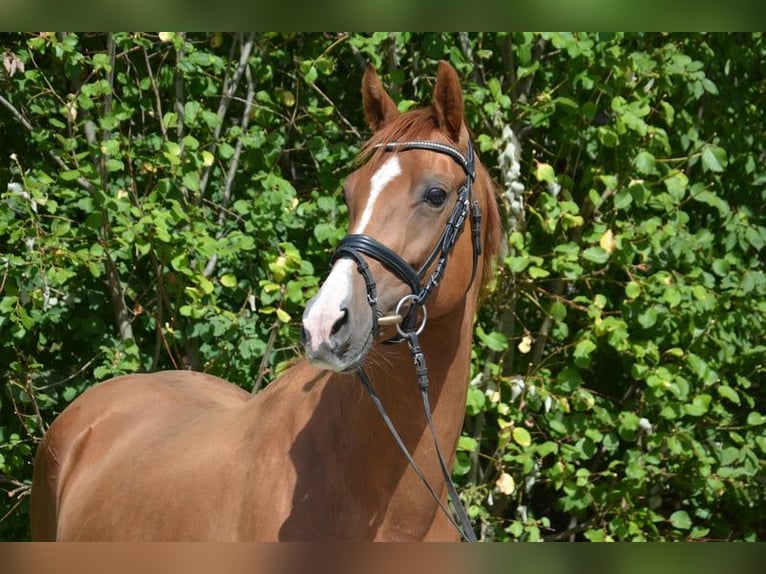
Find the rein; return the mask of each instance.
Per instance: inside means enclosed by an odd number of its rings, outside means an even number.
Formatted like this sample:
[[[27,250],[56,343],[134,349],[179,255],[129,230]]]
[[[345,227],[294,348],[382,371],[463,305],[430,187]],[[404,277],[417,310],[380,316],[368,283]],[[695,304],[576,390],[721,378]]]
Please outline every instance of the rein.
[[[399,255],[372,237],[362,234],[349,234],[340,243],[332,257],[332,263],[341,258],[350,258],[356,263],[358,271],[364,280],[373,317],[372,335],[377,335],[381,324],[395,324],[399,337],[385,342],[398,343],[406,340],[416,368],[417,379],[424,411],[439,463],[452,504],[460,520],[460,527],[414,460],[392,422],[365,371],[360,367],[357,372],[363,385],[409,464],[463,539],[470,542],[477,540],[464,506],[460,500],[438,443],[433,422],[428,392],[429,382],[425,357],[420,347],[419,336],[425,327],[427,320],[425,304],[443,276],[449,256],[469,217],[472,231],[473,263],[469,289],[475,277],[478,259],[481,252],[481,210],[471,188],[475,177],[475,163],[472,145],[469,140],[466,157],[454,146],[429,141],[390,142],[377,146],[387,151],[401,151],[421,149],[449,155],[462,167],[466,175],[466,180],[459,190],[456,203],[443,231],[432,251],[418,271]],[[374,258],[407,285],[412,293],[406,296],[397,304],[394,316],[378,317],[376,284],[363,255]],[[436,265],[425,283],[421,285],[434,261]],[[418,310],[422,312],[421,324],[416,326]],[[403,307],[409,304],[406,315],[402,315]]]

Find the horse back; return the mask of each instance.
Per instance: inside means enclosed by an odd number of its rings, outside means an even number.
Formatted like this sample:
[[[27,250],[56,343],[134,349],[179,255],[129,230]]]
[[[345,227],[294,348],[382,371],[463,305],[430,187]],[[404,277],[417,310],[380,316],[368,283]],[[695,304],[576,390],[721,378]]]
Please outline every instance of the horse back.
[[[242,389],[210,375],[188,371],[167,371],[162,373],[127,375],[108,380],[89,389],[69,405],[56,419],[45,434],[36,454],[30,512],[33,540],[55,540],[62,537],[59,529],[62,512],[80,505],[84,490],[81,486],[85,481],[97,481],[105,460],[113,459],[116,453],[124,453],[126,466],[138,449],[159,437],[172,435],[175,429],[206,413],[242,404],[252,396]]]

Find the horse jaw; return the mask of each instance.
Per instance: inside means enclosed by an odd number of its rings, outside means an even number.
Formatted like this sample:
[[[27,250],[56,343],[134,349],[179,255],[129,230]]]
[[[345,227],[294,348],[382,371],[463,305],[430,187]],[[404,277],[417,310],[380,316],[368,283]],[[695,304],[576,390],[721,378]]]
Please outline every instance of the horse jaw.
[[[372,312],[365,293],[357,295],[356,290],[365,289],[358,277],[354,263],[346,258],[336,262],[317,295],[309,301],[303,315],[301,334],[306,356],[311,364],[320,369],[342,372],[354,370],[360,366],[372,346],[373,332]]]

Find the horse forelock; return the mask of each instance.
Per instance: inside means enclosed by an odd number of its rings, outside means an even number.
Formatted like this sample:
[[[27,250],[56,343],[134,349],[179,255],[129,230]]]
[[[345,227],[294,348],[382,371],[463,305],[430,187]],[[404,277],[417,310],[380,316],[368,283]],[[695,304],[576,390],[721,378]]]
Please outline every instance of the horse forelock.
[[[433,139],[433,134],[436,130],[443,134],[444,139],[443,143],[458,145],[439,129],[437,116],[433,107],[429,106],[400,114],[392,118],[371,136],[361,149],[355,160],[357,166],[367,163],[375,171],[389,153],[398,153],[386,151],[382,146],[387,143]],[[483,270],[482,283],[486,285],[494,271],[497,258],[499,257],[502,232],[502,225],[497,200],[497,187],[476,153],[476,178],[474,184],[474,191],[483,205],[484,234],[482,244]]]
[[[396,142],[430,139],[433,132],[438,129],[438,122],[435,112],[432,107],[426,107],[407,112],[393,117],[370,137],[361,150],[357,157],[358,164],[366,162],[371,163],[374,168],[380,162],[382,157],[386,152],[380,146],[387,143]],[[447,140],[445,143],[454,143]]]

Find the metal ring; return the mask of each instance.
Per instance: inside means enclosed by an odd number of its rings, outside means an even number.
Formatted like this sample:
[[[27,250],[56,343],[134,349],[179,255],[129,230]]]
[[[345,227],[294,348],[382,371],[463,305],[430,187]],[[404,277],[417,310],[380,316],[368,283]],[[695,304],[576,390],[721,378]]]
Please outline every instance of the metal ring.
[[[407,294],[397,304],[394,311],[395,315],[402,315],[401,309],[404,304],[410,301],[416,301],[420,299],[417,294]],[[427,321],[427,312],[425,306],[421,306],[420,308],[423,314],[422,322],[415,331],[415,335],[420,335],[424,329]],[[398,332],[402,337],[406,337],[408,333],[402,330],[400,324],[396,324],[396,328]]]

